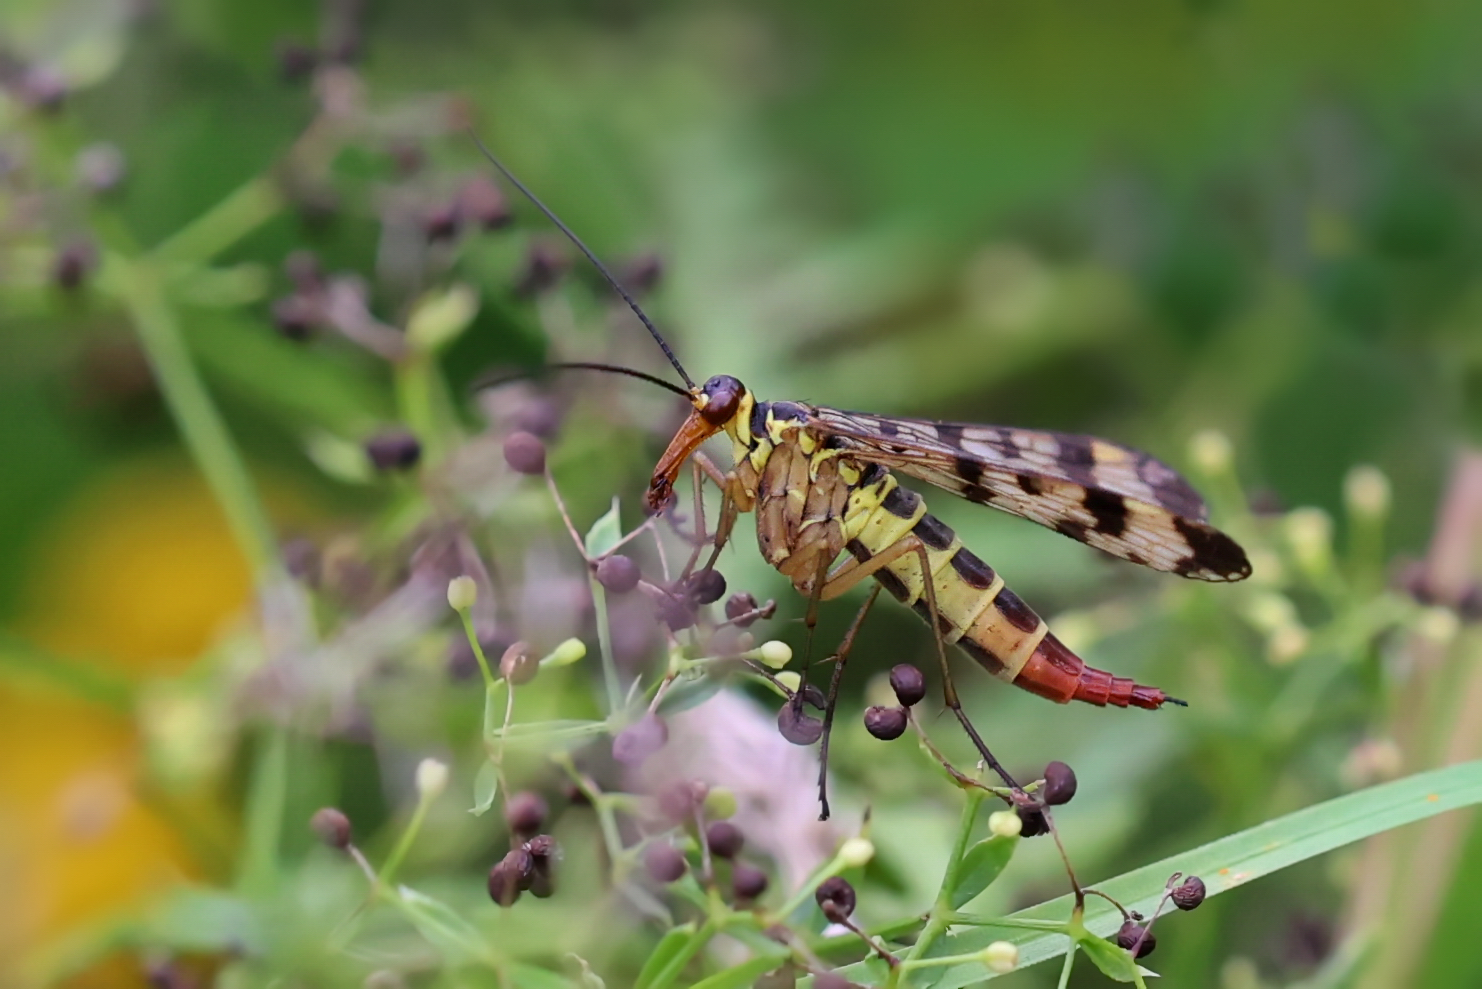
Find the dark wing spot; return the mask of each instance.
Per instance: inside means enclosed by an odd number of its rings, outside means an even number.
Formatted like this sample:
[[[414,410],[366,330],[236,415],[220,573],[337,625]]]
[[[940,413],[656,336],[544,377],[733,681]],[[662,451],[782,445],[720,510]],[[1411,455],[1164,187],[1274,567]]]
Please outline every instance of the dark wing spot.
[[[912,609],[925,621],[930,625],[931,615],[929,604],[924,597],[919,599],[912,605]],[[937,628],[944,635],[949,634],[955,629],[950,620],[939,612],[937,616]]]
[[[1006,665],[983,646],[968,636],[963,636],[957,643],[960,648],[991,674],[996,675],[1005,669]]]
[[[896,486],[882,500],[881,504],[884,509],[897,517],[910,518],[914,515],[921,502],[920,496],[915,491]]]
[[[986,589],[992,585],[996,576],[992,568],[965,547],[961,547],[953,556],[950,561],[954,570],[967,584],[976,589]]]
[[[1044,479],[1036,475],[1024,474],[1019,474],[1015,476],[1019,487],[1028,495],[1037,496],[1043,494],[1045,487]]]
[[[899,428],[893,421],[886,419],[875,420],[875,426],[880,434],[886,436],[895,436],[899,434]]]
[[[993,491],[987,487],[980,484],[968,484],[961,492],[962,497],[969,501],[981,504],[991,504],[995,496]]]
[[[874,577],[882,586],[898,600],[905,601],[910,597],[909,592],[903,581],[893,571],[883,567],[874,573]]]
[[[945,422],[938,422],[933,424],[940,442],[948,446],[960,449],[962,444],[964,428],[961,424]]]
[[[980,481],[983,474],[983,465],[976,459],[965,456],[958,456],[954,462],[954,473],[968,485],[977,485]]]
[[[993,603],[1003,617],[1016,628],[1026,633],[1034,632],[1040,626],[1040,618],[1027,604],[1012,591],[1005,586],[996,596]]]
[[[1070,520],[1060,520],[1054,525],[1055,531],[1081,542],[1085,542],[1089,528],[1081,523]]]
[[[1178,573],[1197,576],[1200,571],[1211,572],[1226,580],[1239,580],[1249,576],[1251,572],[1250,564],[1244,551],[1233,539],[1221,532],[1206,525],[1183,518],[1174,518],[1173,523],[1175,528],[1188,544],[1192,555],[1179,563]]]
[[[929,548],[937,550],[945,550],[951,543],[955,537],[953,530],[931,514],[926,512],[914,525],[913,531]]]
[[[1095,518],[1095,530],[1104,535],[1114,537],[1119,536],[1125,531],[1128,514],[1128,507],[1125,499],[1121,496],[1099,488],[1089,488],[1084,491],[1082,502],[1087,511]]]
[[[1061,463],[1088,466],[1094,465],[1095,458],[1090,439],[1086,437],[1063,434],[1057,434],[1055,438],[1059,446],[1059,452],[1057,458]]]

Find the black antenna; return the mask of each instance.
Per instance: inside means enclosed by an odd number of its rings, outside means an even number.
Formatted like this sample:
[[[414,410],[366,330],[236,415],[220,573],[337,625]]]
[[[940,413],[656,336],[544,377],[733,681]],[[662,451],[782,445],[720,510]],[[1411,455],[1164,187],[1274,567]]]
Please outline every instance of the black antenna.
[[[640,306],[602,262],[567,225],[515,176],[483,143],[475,133],[470,131],[471,138],[496,169],[528,199],[579,249],[634,312],[661,348],[664,354],[691,392],[696,391],[696,385],[683,368],[667,342]]]
[[[642,371],[618,365],[593,362],[561,362],[523,370],[488,374],[475,379],[471,387],[474,391],[495,387],[518,380],[522,380],[538,376],[549,371],[577,369],[599,371],[629,376],[656,385],[687,399],[691,397],[690,393],[667,381]]]

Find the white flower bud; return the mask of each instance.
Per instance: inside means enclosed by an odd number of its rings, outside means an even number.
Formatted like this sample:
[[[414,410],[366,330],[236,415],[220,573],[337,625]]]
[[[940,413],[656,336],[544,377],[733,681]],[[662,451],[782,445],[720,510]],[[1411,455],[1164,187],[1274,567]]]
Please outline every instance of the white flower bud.
[[[586,656],[587,650],[585,644],[578,638],[569,638],[563,642],[552,652],[541,661],[541,666],[561,667],[573,664],[580,661]]]
[[[1000,810],[990,814],[988,820],[989,831],[995,836],[1002,837],[1017,837],[1022,832],[1023,822],[1019,815],[1013,810]]]
[[[1189,454],[1191,460],[1201,472],[1207,475],[1219,475],[1229,471],[1233,462],[1233,448],[1229,438],[1219,431],[1211,429],[1199,432],[1190,439]]]
[[[1297,660],[1307,649],[1310,642],[1310,634],[1306,628],[1296,622],[1276,627],[1268,636],[1266,648],[1268,662],[1276,666],[1282,666]]]
[[[847,868],[861,868],[870,862],[875,853],[875,847],[868,839],[861,837],[852,837],[843,842],[838,851],[837,858]]]
[[[999,974],[1003,974],[1013,971],[1019,964],[1019,950],[1017,946],[1007,941],[996,941],[989,944],[980,954],[982,962],[990,971]]]
[[[453,609],[461,612],[471,608],[477,599],[477,584],[471,576],[463,575],[452,579],[448,584],[447,595],[449,604]]]
[[[1446,646],[1453,640],[1460,630],[1459,618],[1453,609],[1441,606],[1433,606],[1425,609],[1417,618],[1413,629],[1417,634],[1439,646]]]
[[[1318,508],[1300,508],[1288,513],[1284,523],[1285,535],[1298,565],[1310,576],[1324,575],[1331,567],[1332,557],[1332,521],[1325,511]]]
[[[776,674],[776,679],[779,684],[787,690],[789,696],[797,691],[801,686],[801,678],[800,673],[793,671],[784,671]]]
[[[1357,465],[1348,472],[1344,485],[1345,499],[1350,515],[1357,518],[1380,520],[1387,516],[1391,501],[1391,486],[1388,478],[1381,470],[1371,465]]]
[[[449,777],[449,770],[446,764],[434,758],[425,758],[417,766],[415,778],[416,788],[421,799],[430,801],[440,795],[446,787]]]
[[[1298,623],[1297,612],[1291,600],[1284,595],[1277,593],[1263,593],[1255,596],[1245,605],[1245,617],[1253,627],[1270,635],[1281,629]]]
[[[756,650],[756,658],[765,665],[773,669],[780,669],[790,662],[793,654],[791,649],[786,643],[779,640],[770,640],[765,642]]]

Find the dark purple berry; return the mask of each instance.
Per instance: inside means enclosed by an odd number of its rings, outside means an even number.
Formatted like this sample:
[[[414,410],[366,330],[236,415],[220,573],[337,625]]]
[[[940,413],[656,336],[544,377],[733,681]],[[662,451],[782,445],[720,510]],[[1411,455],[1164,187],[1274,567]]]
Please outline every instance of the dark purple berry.
[[[540,794],[530,791],[523,791],[511,795],[506,802],[505,811],[506,820],[511,830],[520,835],[532,835],[538,832],[544,823],[549,813],[547,802]]]
[[[882,740],[892,740],[900,737],[907,729],[908,717],[905,708],[896,707],[872,706],[864,712],[864,723],[867,730],[872,736]]]
[[[517,428],[531,433],[543,439],[548,439],[556,435],[562,423],[563,413],[561,406],[552,399],[540,396],[534,396],[521,403],[513,412],[511,418]]]
[[[837,922],[850,916],[854,911],[856,904],[856,893],[852,885],[842,877],[835,876],[821,882],[815,892],[815,900],[831,922]],[[833,914],[839,915],[837,920]]]
[[[546,461],[546,446],[539,438],[528,432],[518,431],[509,435],[504,441],[503,450],[506,461],[511,468],[520,474],[535,475],[543,473]]]
[[[565,260],[551,248],[541,243],[535,243],[529,248],[523,269],[516,282],[514,290],[517,295],[527,297],[539,294],[553,287],[558,281],[566,266]]]
[[[457,210],[464,219],[487,231],[503,227],[511,221],[512,214],[505,196],[496,184],[486,176],[477,176],[464,183],[457,195]]]
[[[525,843],[524,848],[534,857],[537,869],[549,864],[559,853],[559,847],[553,836],[548,834],[541,834],[535,836]]]
[[[507,869],[502,861],[490,870],[488,881],[488,892],[493,901],[503,907],[509,907],[518,899],[521,892],[521,883],[519,875]]]
[[[555,839],[549,835],[538,835],[526,843],[523,847],[532,856],[534,869],[529,886],[529,891],[538,898],[546,898],[554,893],[554,864],[559,852]]]
[[[667,726],[658,716],[650,713],[644,715],[641,719],[625,728],[614,737],[612,748],[613,759],[623,764],[633,766],[641,764],[664,746],[668,738]]]
[[[1150,933],[1146,933],[1146,927],[1129,920],[1124,923],[1114,937],[1115,943],[1120,947],[1129,951],[1135,951],[1134,958],[1138,959],[1149,956],[1156,948],[1156,937]]]
[[[510,645],[501,656],[499,663],[499,674],[512,686],[521,686],[532,681],[539,674],[539,659],[534,656],[528,643],[521,640]]]
[[[686,601],[665,596],[657,604],[657,617],[672,631],[677,632],[695,625],[697,616],[692,606]]]
[[[421,217],[422,232],[429,243],[452,240],[458,234],[460,217],[456,204],[448,203],[429,207]]]
[[[761,869],[744,862],[736,862],[732,868],[732,888],[736,898],[743,901],[753,900],[762,895],[768,887],[769,881],[767,874]]]
[[[906,707],[913,706],[924,698],[926,690],[924,676],[918,668],[910,664],[898,664],[890,670],[889,682],[900,704]]]
[[[738,592],[727,599],[725,606],[725,612],[727,619],[733,621],[739,627],[743,628],[752,624],[759,616],[752,614],[758,610],[758,604],[755,597],[750,592]]]
[[[284,338],[295,341],[305,341],[319,325],[321,318],[321,309],[313,300],[302,294],[294,294],[276,300],[272,305],[272,319],[275,328]]]
[[[780,734],[788,741],[796,745],[811,745],[821,737],[823,730],[823,722],[803,712],[799,705],[789,701],[782,706],[778,713],[777,722]]]
[[[96,253],[91,244],[79,242],[67,245],[58,251],[53,262],[52,278],[59,289],[70,292],[77,290],[96,267],[97,259]]]
[[[1054,761],[1047,765],[1044,774],[1045,785],[1042,794],[1045,803],[1052,805],[1061,805],[1069,802],[1077,792],[1077,779],[1071,767],[1061,761]]]
[[[615,594],[625,594],[635,589],[641,578],[640,569],[630,557],[620,554],[613,554],[598,561],[595,570],[596,579],[608,591]]]
[[[739,853],[744,844],[744,838],[740,830],[731,821],[714,821],[707,827],[705,835],[706,843],[712,854],[723,859],[730,859]]]
[[[1189,876],[1177,887],[1171,892],[1170,897],[1174,904],[1181,910],[1192,910],[1198,907],[1204,900],[1206,896],[1206,887],[1203,881],[1197,876]]]
[[[405,470],[415,466],[419,462],[421,455],[421,445],[416,436],[406,430],[394,430],[373,437],[366,442],[365,451],[373,466],[382,472]]]
[[[657,254],[648,253],[632,259],[621,267],[622,274],[621,278],[622,284],[635,294],[654,290],[663,274],[663,262]]]
[[[817,685],[809,683],[803,686],[801,690],[804,703],[820,711],[825,710],[827,703],[827,697]]]
[[[687,581],[686,591],[691,601],[698,605],[707,605],[719,600],[726,592],[726,582],[724,576],[717,571],[707,568],[691,575]]]
[[[521,890],[528,890],[535,871],[535,859],[525,847],[514,848],[507,853],[500,864],[501,868],[505,870],[506,874],[515,877]]]
[[[312,47],[303,43],[289,40],[279,42],[275,49],[280,78],[287,83],[299,83],[312,74],[319,62],[319,53]]]
[[[343,850],[349,847],[351,840],[351,825],[347,816],[337,808],[325,807],[315,812],[311,817],[310,826],[325,844],[332,848]]]
[[[40,65],[32,65],[22,72],[16,92],[21,102],[28,107],[44,112],[52,112],[58,110],[65,101],[69,93],[69,86],[61,72],[48,66]]]
[[[667,884],[679,879],[686,872],[687,864],[684,855],[666,841],[658,841],[648,846],[644,853],[644,862],[646,870],[655,881]]]
[[[310,586],[316,585],[320,574],[320,551],[312,540],[301,537],[287,539],[279,549],[285,566],[290,576]]]

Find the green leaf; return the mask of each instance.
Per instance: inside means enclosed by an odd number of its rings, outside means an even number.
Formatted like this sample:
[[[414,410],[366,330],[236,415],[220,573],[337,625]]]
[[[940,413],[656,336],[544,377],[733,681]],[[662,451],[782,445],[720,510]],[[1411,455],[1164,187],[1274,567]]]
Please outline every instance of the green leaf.
[[[1096,966],[1102,973],[1117,982],[1126,983],[1136,982],[1140,973],[1140,969],[1129,951],[1097,936],[1089,934],[1078,939],[1079,948]]]
[[[508,728],[495,731],[491,737],[502,740],[511,745],[542,745],[557,742],[575,742],[606,733],[608,729],[607,722],[599,720],[558,719],[512,725]]]
[[[440,349],[462,334],[477,313],[479,306],[478,294],[470,285],[458,283],[440,291],[428,293],[418,300],[409,319],[405,336],[408,343],[418,351],[428,352]]]
[[[596,557],[608,552],[622,537],[618,499],[614,496],[610,510],[595,521],[585,537],[585,546],[588,556]]]
[[[1330,800],[1223,838],[1096,885],[1131,910],[1151,915],[1162,895],[1167,878],[1174,872],[1201,876],[1210,896],[1222,894],[1276,871],[1362,839],[1451,810],[1482,803],[1482,761],[1475,761],[1426,772]],[[994,940],[1009,940],[1020,948],[1020,968],[1061,956],[1071,941],[1063,934],[983,926],[944,937],[929,952],[930,956],[977,952]],[[1097,897],[1088,901],[1084,926],[1100,938],[1112,934],[1123,921],[1114,907]],[[996,977],[977,965],[961,965],[945,970],[934,984],[937,989],[956,989]],[[1010,915],[1021,920],[1064,920],[1071,915],[1073,900],[1069,894]]]
[[[519,963],[512,963],[507,967],[510,980],[517,989],[571,989],[572,981],[564,975],[534,965]]]
[[[397,889],[393,900],[403,914],[422,935],[454,965],[475,961],[491,962],[492,955],[481,934],[448,905],[408,887],[402,886]]]
[[[754,957],[746,961],[694,983],[689,989],[743,989],[750,986],[761,976],[779,967],[787,958],[786,951],[774,955]]]
[[[642,967],[634,985],[634,989],[648,989],[670,961],[679,956],[695,933],[697,927],[692,921],[671,929],[661,938]]]
[[[957,871],[957,881],[949,896],[951,905],[955,910],[970,901],[995,881],[1010,861],[1019,840],[1017,836],[1001,836],[995,835],[980,841],[971,847],[964,856]]]
[[[492,761],[485,761],[478,771],[474,785],[474,806],[470,808],[470,812],[476,816],[481,816],[489,810],[493,803],[498,792],[499,776],[498,769]]]
[[[671,715],[695,707],[711,698],[723,688],[725,680],[721,677],[707,674],[694,680],[678,683],[669,689],[659,703],[658,714]]]

